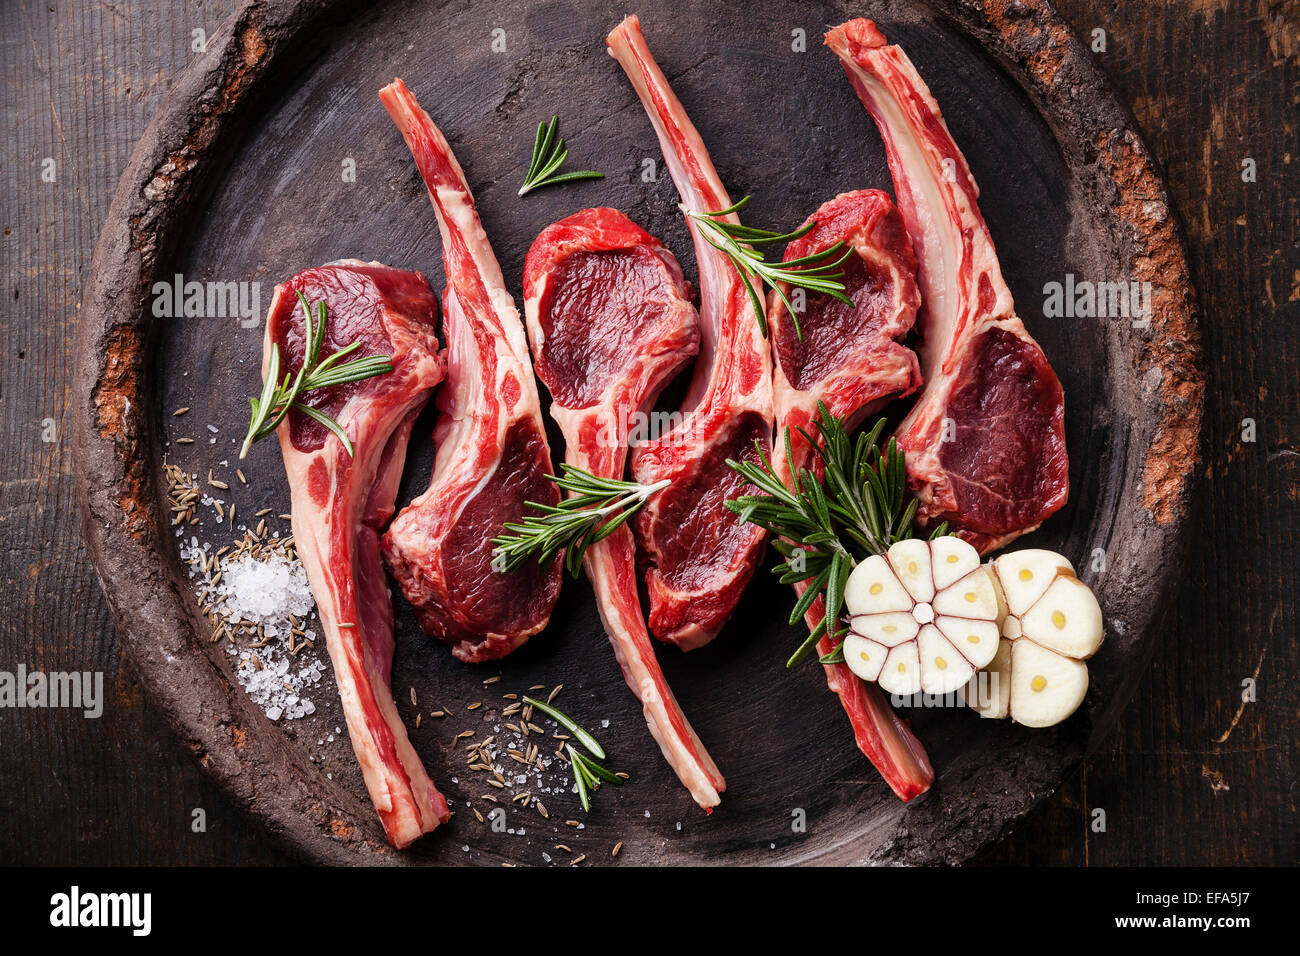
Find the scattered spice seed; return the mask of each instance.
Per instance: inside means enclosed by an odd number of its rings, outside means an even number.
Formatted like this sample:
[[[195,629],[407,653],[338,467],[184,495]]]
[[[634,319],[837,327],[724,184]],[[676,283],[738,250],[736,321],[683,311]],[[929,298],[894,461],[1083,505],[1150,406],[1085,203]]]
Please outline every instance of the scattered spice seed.
[[[624,844],[620,841],[616,843],[611,852],[611,857],[616,858],[619,854]]]
[[[185,407],[181,407],[177,409],[173,412],[173,417],[178,417],[184,415],[191,409],[187,406]]]
[[[241,469],[236,469],[236,473],[241,483],[247,485],[248,481]]]
[[[476,702],[469,705],[466,709],[470,711],[476,710],[482,706],[482,702]]]
[[[498,683],[502,678],[498,675],[486,679],[482,681],[482,685],[487,686],[492,685]]]
[[[186,437],[176,438],[176,443],[179,444],[186,445],[194,443],[194,439]]]

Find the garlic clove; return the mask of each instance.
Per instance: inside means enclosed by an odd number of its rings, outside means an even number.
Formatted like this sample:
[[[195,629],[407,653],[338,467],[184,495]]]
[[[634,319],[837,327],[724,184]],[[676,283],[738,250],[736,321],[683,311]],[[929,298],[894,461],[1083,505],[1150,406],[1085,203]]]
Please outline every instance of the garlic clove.
[[[888,648],[915,638],[920,626],[911,613],[903,612],[887,612],[876,614],[856,615],[849,618],[853,631]]]
[[[1009,711],[1012,720],[1029,727],[1047,727],[1058,723],[1073,714],[1085,697],[1088,685],[1088,671],[1085,663],[1061,655],[1026,639],[1015,641],[1011,651],[1011,670]]]
[[[997,620],[999,604],[990,573],[986,567],[977,566],[974,570],[937,594],[933,602],[935,614],[986,620]]]
[[[934,625],[927,625],[921,629],[916,642],[921,664],[921,686],[924,693],[940,695],[955,692],[966,684],[976,669],[968,662]]]
[[[849,632],[844,641],[843,648],[845,663],[855,675],[866,681],[873,682],[877,680],[888,655],[889,649],[855,632]]]
[[[1021,623],[1024,636],[1049,649],[1076,659],[1086,659],[1094,654],[1102,642],[1104,634],[1101,610],[1096,598],[1088,587],[1071,575],[1058,577],[1022,618]]]
[[[1027,549],[1000,555],[993,563],[996,575],[1004,594],[1008,612],[1017,616],[1023,616],[1035,602],[1039,600],[1056,578],[1063,573],[1069,576],[1075,576],[1073,568],[1068,560],[1055,552],[1039,549]]]
[[[857,565],[849,576],[845,589],[845,603],[850,615],[911,611],[914,602],[885,559],[878,555],[872,555]]]
[[[957,649],[968,662],[976,668],[983,668],[994,658],[999,646],[999,631],[996,620],[990,621],[983,621],[944,616],[936,618],[935,624],[943,634]]]
[[[1012,642],[1007,640],[1000,640],[992,661],[972,677],[966,688],[966,701],[969,707],[985,718],[1001,719],[1007,717],[1010,711]]]
[[[886,557],[899,580],[916,603],[928,603],[934,598],[935,588],[931,572],[931,554],[929,546],[924,540],[914,539],[905,539],[890,546],[886,553]]]
[[[936,590],[943,590],[978,567],[980,563],[979,555],[975,548],[967,542],[954,536],[942,536],[929,542],[932,558],[932,573],[933,583]]]
[[[878,677],[878,685],[888,693],[904,696],[914,695],[921,690],[920,667],[916,642],[907,642],[890,650]]]

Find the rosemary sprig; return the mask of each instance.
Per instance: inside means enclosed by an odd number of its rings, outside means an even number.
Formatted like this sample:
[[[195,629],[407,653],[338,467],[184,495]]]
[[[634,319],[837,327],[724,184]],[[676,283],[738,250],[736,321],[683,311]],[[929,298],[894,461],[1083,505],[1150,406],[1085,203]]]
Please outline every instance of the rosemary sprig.
[[[315,316],[305,296],[298,290],[297,295],[304,318],[304,361],[297,374],[291,378],[287,371],[281,380],[281,357],[278,345],[273,343],[268,369],[261,396],[251,399],[251,421],[238,458],[244,459],[253,443],[273,433],[291,409],[299,411],[320,423],[339,438],[350,457],[355,450],[343,429],[334,419],[316,409],[297,400],[307,392],[354,382],[391,372],[393,367],[389,356],[370,356],[339,363],[361,346],[358,340],[322,360],[320,356],[327,316],[327,307],[324,300],[317,302]]]
[[[787,662],[789,668],[805,660],[828,630],[828,622],[840,621],[846,581],[857,561],[870,554],[882,554],[895,542],[912,537],[917,502],[907,496],[904,454],[892,437],[883,452],[878,445],[886,423],[881,418],[872,429],[851,440],[843,423],[819,401],[819,417],[815,424],[819,440],[800,427],[797,432],[814,448],[821,464],[821,478],[812,468],[793,468],[792,436],[788,427],[783,435],[788,472],[793,491],[775,471],[761,445],[756,445],[760,463],[730,461],[726,463],[759,491],[727,501],[726,506],[742,520],[758,525],[774,535],[773,545],[783,559],[774,570],[782,583],[809,582],[788,618],[794,625],[821,595],[826,601],[822,619]],[[824,664],[842,660],[838,642],[832,651],[818,659]],[[947,523],[939,524],[930,537],[946,534]],[[829,633],[833,641],[848,631],[844,628]]]
[[[590,796],[604,782],[621,786],[626,780],[595,761],[606,759],[606,753],[594,737],[567,715],[550,704],[525,695],[521,701],[550,716],[573,735],[596,759],[582,753],[566,742],[564,748],[573,771],[575,783],[584,812],[591,812]]]
[[[534,553],[540,565],[547,563],[561,550],[565,550],[565,567],[575,579],[580,572],[583,557],[588,546],[603,539],[625,523],[651,496],[670,484],[667,478],[651,485],[598,477],[579,468],[563,463],[560,476],[546,476],[562,489],[573,493],[556,505],[526,502],[537,513],[525,516],[522,521],[503,523],[504,530],[512,533],[494,537],[494,568],[508,572],[516,570]]]
[[[845,293],[844,274],[838,268],[854,253],[841,241],[824,250],[788,261],[776,263],[767,262],[758,247],[795,240],[807,234],[816,224],[814,220],[793,231],[781,233],[731,222],[723,218],[744,208],[751,197],[746,196],[729,208],[711,212],[696,212],[679,203],[680,210],[701,228],[700,234],[707,242],[726,256],[738,273],[749,297],[764,337],[769,334],[764,303],[755,286],[765,284],[776,291],[791,316],[798,339],[803,339],[798,317],[781,284],[827,294],[851,305],[851,301]]]
[[[553,115],[551,121],[539,123],[534,145],[532,158],[528,172],[518,193],[521,197],[540,187],[578,180],[604,178],[604,173],[588,170],[557,173],[568,155],[563,139],[558,136],[558,115]]]
[[[529,705],[551,717],[569,732],[598,759],[606,759],[606,754],[604,750],[594,737],[567,715],[549,703],[527,696],[521,698],[524,704]]]

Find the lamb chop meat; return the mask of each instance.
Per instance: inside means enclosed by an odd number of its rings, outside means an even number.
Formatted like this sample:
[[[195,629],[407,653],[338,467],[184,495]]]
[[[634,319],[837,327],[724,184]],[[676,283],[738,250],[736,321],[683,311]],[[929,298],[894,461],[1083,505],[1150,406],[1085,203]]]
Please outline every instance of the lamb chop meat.
[[[845,289],[852,306],[825,294],[808,292],[798,316],[801,339],[781,297],[772,292],[768,312],[775,358],[774,397],[778,434],[790,429],[793,461],[786,461],[784,440],[774,443],[773,467],[782,476],[805,467],[819,468],[820,460],[798,430],[813,434],[819,401],[849,429],[896,398],[911,394],[922,384],[916,354],[898,342],[913,326],[920,298],[915,278],[916,258],[898,212],[885,194],[874,189],[841,194],[821,206],[811,218],[813,230],[787,245],[785,261],[824,251],[842,240],[856,253],[843,263]],[[934,775],[923,747],[874,686],[861,681],[843,662],[824,665],[829,686],[839,697],[853,727],[856,743],[900,798],[907,800],[928,790]],[[824,617],[824,603],[819,597],[804,616],[811,631]],[[817,647],[822,657],[834,649],[834,641],[824,636]],[[807,583],[794,585],[800,595]]]
[[[393,371],[373,378],[304,394],[299,400],[336,420],[354,446],[354,457],[322,424],[297,409],[291,410],[277,430],[292,496],[292,531],[316,601],[351,740],[368,790],[390,841],[400,849],[450,818],[448,806],[424,770],[398,714],[389,686],[394,646],[392,601],[380,559],[379,532],[393,513],[395,496],[413,420],[445,372],[435,333],[437,302],[423,275],[377,264],[346,260],[306,271],[275,288],[265,333],[263,375],[268,375],[272,346],[278,346],[282,371],[295,376],[304,361],[305,326],[296,293],[301,293],[312,306],[324,301],[328,316],[321,354],[329,355],[354,342],[362,343],[353,356],[390,355]]]
[[[653,635],[688,650],[710,642],[731,614],[762,556],[765,533],[732,515],[722,503],[743,493],[743,480],[725,464],[727,459],[756,460],[755,440],[769,447],[772,421],[771,358],[756,317],[737,273],[723,254],[711,246],[690,223],[700,276],[702,346],[683,409],[684,417],[678,426],[633,447],[631,467],[637,481],[648,484],[667,477],[673,484],[649,502],[634,519],[638,542],[649,563],[646,580],[650,604],[649,624]],[[701,139],[648,49],[636,16],[626,18],[607,38],[608,49],[625,71],[651,120],[666,162],[684,204],[697,213],[721,210],[732,206]]]
[[[854,88],[881,131],[902,217],[920,263],[923,393],[896,433],[906,456],[910,484],[924,522],[944,521],[981,551],[992,550],[1035,528],[1065,503],[1068,493],[1068,464],[1065,446],[1063,393],[1055,372],[1016,314],[988,229],[977,205],[978,188],[927,87],[904,52],[888,42],[871,21],[859,18],[829,30],[825,41],[840,60]]]
[[[898,342],[912,329],[920,299],[915,276],[917,261],[898,212],[886,194],[878,190],[860,190],[842,194],[825,203],[809,219],[813,230],[786,246],[785,261],[823,251],[843,240],[855,252],[841,267],[851,306],[823,293],[807,292],[803,311],[796,314],[801,337],[781,298],[773,292],[768,311],[775,357],[774,404],[779,434],[787,427],[812,432],[818,401],[824,402],[832,414],[855,424],[891,400],[913,393],[923,382],[915,352]],[[812,451],[798,434],[793,434],[797,468],[808,463]],[[773,452],[784,457],[783,446]]]
[[[522,519],[528,501],[555,504],[560,492],[546,477],[552,467],[524,330],[478,216],[465,176],[443,136],[399,78],[382,90],[379,96],[405,139],[427,186],[440,229],[447,289],[444,299],[444,332],[447,342],[447,379],[437,398],[441,414],[433,436],[438,449],[429,488],[398,515],[383,538],[384,557],[427,633],[451,645],[454,657],[469,662],[499,659],[546,626],[561,586],[560,559],[542,566],[533,562],[511,574],[494,568],[492,539],[504,522]]]
[[[649,408],[660,389],[699,348],[698,319],[677,261],[660,243],[615,209],[587,209],[547,227],[535,240],[526,259],[524,281],[526,319],[537,371],[552,395],[551,413],[565,436],[567,462],[601,477],[623,478],[635,414]],[[584,562],[607,633],[628,685],[641,701],[645,718],[665,757],[696,801],[706,809],[717,805],[725,782],[681,711],[657,664],[638,595],[633,536],[626,525],[586,549]]]

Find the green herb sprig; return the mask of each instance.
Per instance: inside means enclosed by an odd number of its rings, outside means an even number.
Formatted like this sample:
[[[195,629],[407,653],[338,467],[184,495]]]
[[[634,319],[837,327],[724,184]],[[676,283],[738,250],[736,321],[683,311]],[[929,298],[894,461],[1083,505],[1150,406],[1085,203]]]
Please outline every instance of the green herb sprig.
[[[817,224],[813,220],[790,232],[781,233],[731,222],[723,218],[739,211],[748,204],[750,197],[746,196],[729,208],[711,212],[696,212],[679,203],[680,210],[698,226],[705,241],[724,254],[736,270],[746,290],[764,336],[769,334],[765,306],[755,286],[765,284],[777,292],[792,320],[799,342],[803,337],[797,314],[786,294],[783,284],[829,295],[848,304],[853,304],[845,293],[844,274],[838,268],[854,253],[842,240],[824,250],[788,261],[776,263],[767,262],[758,247],[792,241],[806,235]]]
[[[567,742],[564,748],[574,773],[574,779],[584,812],[590,812],[592,794],[603,782],[621,786],[627,778],[611,771],[595,761],[606,759],[606,753],[594,737],[567,715],[552,705],[525,695],[521,701],[550,716],[573,735],[592,756],[587,756]]]
[[[246,457],[251,444],[273,433],[291,409],[299,411],[320,423],[338,437],[351,457],[355,450],[342,427],[333,418],[297,400],[307,392],[362,380],[391,372],[393,367],[389,356],[369,356],[338,364],[361,346],[357,340],[322,360],[320,356],[327,317],[327,306],[323,300],[316,303],[315,317],[305,296],[298,290],[297,295],[304,318],[305,330],[304,361],[296,376],[291,377],[287,371],[281,380],[281,357],[278,345],[274,343],[261,397],[251,398],[251,421],[239,455],[241,460]]]
[[[651,496],[669,485],[667,478],[651,485],[598,477],[582,469],[563,463],[560,476],[546,476],[562,489],[573,493],[555,506],[530,501],[525,504],[537,513],[525,516],[521,521],[503,523],[504,530],[512,533],[494,537],[493,569],[508,572],[516,571],[529,557],[536,555],[539,564],[546,564],[562,549],[565,553],[565,567],[574,578],[579,575],[584,554],[589,546],[603,539],[625,523]]]
[[[522,185],[518,192],[520,197],[537,188],[571,181],[605,178],[602,172],[588,170],[559,173],[559,169],[569,154],[563,139],[558,136],[558,115],[554,115],[550,121],[539,123],[534,145],[531,163]]]
[[[882,554],[895,542],[912,537],[917,501],[907,496],[904,454],[892,437],[883,452],[878,445],[886,423],[882,417],[870,430],[851,440],[842,420],[832,416],[821,402],[816,423],[817,439],[802,428],[797,431],[814,449],[822,465],[822,478],[807,466],[795,469],[790,428],[784,434],[787,467],[793,491],[775,471],[761,445],[757,444],[759,463],[730,460],[726,463],[759,491],[727,501],[726,506],[741,519],[773,533],[773,546],[783,559],[774,570],[782,583],[809,582],[788,618],[791,625],[801,619],[820,595],[825,598],[825,614],[787,663],[790,668],[807,659],[820,639],[828,634],[828,622],[840,621],[847,579],[857,561],[871,554]],[[819,659],[823,664],[843,660],[838,641],[834,650]],[[941,523],[931,534],[932,539],[947,532],[947,523]],[[834,641],[847,632],[846,627],[829,633]]]

